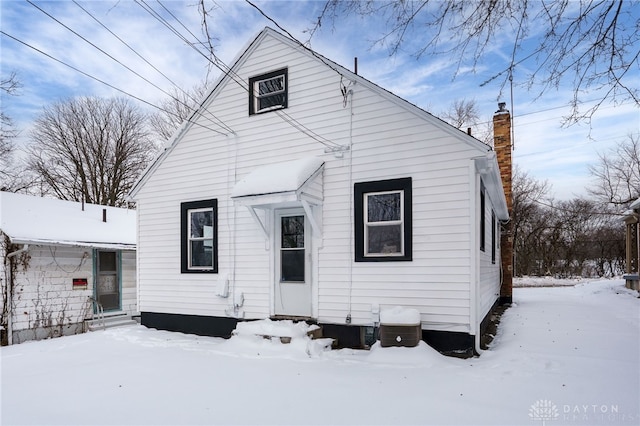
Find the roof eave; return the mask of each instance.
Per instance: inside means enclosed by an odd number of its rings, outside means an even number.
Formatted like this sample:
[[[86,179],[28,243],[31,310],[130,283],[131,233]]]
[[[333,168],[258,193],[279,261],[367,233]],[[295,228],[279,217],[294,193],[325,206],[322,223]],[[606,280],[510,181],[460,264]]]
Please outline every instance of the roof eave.
[[[9,237],[11,244],[24,244],[44,246],[62,246],[71,247],[92,248],[101,249],[124,250],[136,251],[136,243],[123,243],[101,242],[76,241],[62,240],[53,240],[24,237]]]

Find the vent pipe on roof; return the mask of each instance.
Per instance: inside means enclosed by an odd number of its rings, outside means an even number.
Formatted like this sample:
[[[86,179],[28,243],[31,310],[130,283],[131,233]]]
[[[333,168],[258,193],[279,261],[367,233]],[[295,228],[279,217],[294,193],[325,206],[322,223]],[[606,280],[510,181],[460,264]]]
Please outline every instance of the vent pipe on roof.
[[[467,134],[471,136],[472,132],[472,131],[471,127],[468,127],[467,130]]]
[[[354,72],[357,76],[358,74],[358,58],[356,57],[354,57]]]
[[[103,222],[107,222],[107,209],[105,208],[103,208],[102,220]]]

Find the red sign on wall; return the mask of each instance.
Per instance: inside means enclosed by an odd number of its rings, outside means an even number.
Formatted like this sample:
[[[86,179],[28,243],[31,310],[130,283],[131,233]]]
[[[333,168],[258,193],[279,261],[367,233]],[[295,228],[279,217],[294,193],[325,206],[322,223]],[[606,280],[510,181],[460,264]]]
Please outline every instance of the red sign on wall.
[[[88,280],[85,278],[73,278],[72,281],[73,285],[73,289],[87,289],[88,284]]]

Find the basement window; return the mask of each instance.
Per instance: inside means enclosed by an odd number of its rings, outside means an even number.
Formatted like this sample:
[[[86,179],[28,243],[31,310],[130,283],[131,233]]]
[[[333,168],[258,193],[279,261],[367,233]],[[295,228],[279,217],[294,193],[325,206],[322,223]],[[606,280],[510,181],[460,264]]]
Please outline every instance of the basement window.
[[[181,273],[206,273],[217,272],[218,267],[217,262],[218,253],[217,248],[217,199],[213,199],[191,202],[186,202],[181,204]]]
[[[402,178],[389,180],[359,183],[354,184],[355,246],[355,262],[383,261],[412,261],[412,197],[411,178]]]
[[[249,115],[252,115],[275,110],[282,109],[287,107],[288,93],[288,73],[286,68],[280,70],[257,76],[249,79]]]

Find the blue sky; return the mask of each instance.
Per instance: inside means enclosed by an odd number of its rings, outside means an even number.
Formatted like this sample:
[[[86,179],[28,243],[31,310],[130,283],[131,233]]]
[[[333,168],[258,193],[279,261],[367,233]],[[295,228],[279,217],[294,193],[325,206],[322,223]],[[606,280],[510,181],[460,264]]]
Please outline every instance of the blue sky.
[[[57,2],[33,1],[36,5],[151,82],[144,81],[27,2],[10,0],[0,2],[2,31],[50,55],[145,101],[156,104],[166,95],[155,86],[167,91],[174,83],[187,89],[207,77],[208,67],[205,59],[142,8],[141,3],[150,6],[187,35],[181,23],[202,40],[200,20],[194,1],[148,0],[137,2],[126,0],[78,1],[82,8],[71,1]],[[457,59],[445,56],[423,56],[418,60],[405,50],[390,58],[386,47],[372,44],[380,35],[384,22],[354,17],[321,28],[310,43],[313,49],[348,68],[353,69],[354,57],[358,57],[358,73],[366,78],[436,115],[440,115],[457,99],[475,99],[483,121],[489,121],[500,100],[511,104],[508,87],[501,93],[501,80],[497,79],[486,85],[480,85],[508,65],[511,52],[510,34],[503,33],[473,71],[464,57],[461,68],[457,69]],[[605,103],[589,125],[585,123],[563,128],[561,118],[569,113],[568,103],[572,95],[571,86],[559,87],[538,97],[537,87],[527,90],[527,74],[535,64],[524,62],[514,71],[514,122],[515,142],[514,161],[519,168],[538,180],[547,180],[552,186],[552,194],[559,200],[585,195],[591,180],[587,167],[597,163],[598,153],[603,153],[632,133],[638,135],[640,126],[640,111],[631,101],[617,105]],[[20,143],[25,145],[31,124],[44,107],[55,101],[78,95],[119,96],[123,94],[62,65],[2,34],[1,38],[0,71],[3,77],[14,70],[23,86],[18,96],[2,96],[3,108],[16,122],[21,132]],[[275,26],[244,1],[217,1],[217,8],[211,11],[210,32],[218,38],[215,42],[218,57],[228,65],[263,27]],[[255,2],[265,12],[300,41],[309,39],[305,31],[319,14],[323,3],[310,1]],[[85,12],[82,7],[166,76],[159,74]],[[410,34],[413,45],[420,42],[419,34]],[[208,78],[213,81],[218,75],[215,67]],[[178,19],[179,23],[163,9],[163,4]],[[152,111],[152,107],[134,100],[144,109]],[[640,85],[640,77],[637,72],[632,81]],[[588,93],[583,95],[585,100],[593,99]]]

